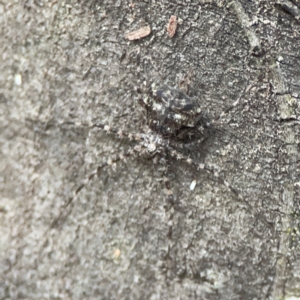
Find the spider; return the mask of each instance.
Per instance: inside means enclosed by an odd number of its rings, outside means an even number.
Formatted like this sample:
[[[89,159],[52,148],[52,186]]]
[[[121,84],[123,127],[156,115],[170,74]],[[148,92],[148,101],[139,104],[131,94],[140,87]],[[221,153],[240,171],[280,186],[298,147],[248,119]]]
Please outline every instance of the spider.
[[[241,94],[235,102],[229,108],[216,118],[210,121],[204,114],[197,99],[191,98],[182,90],[171,87],[165,84],[159,85],[152,83],[143,97],[139,98],[139,102],[145,110],[145,116],[147,128],[147,132],[135,133],[131,133],[100,123],[93,123],[86,125],[90,128],[97,128],[104,131],[108,134],[113,134],[121,138],[128,139],[136,143],[135,145],[113,158],[108,159],[97,167],[74,192],[65,205],[65,209],[70,205],[76,196],[87,184],[92,179],[101,172],[103,168],[112,166],[116,163],[125,159],[130,156],[146,154],[151,157],[163,156],[167,162],[171,158],[182,161],[199,169],[205,170],[214,175],[214,177],[250,207],[249,203],[245,201],[241,195],[225,180],[221,178],[213,168],[203,163],[199,163],[184,154],[184,150],[194,143],[201,143],[213,132],[217,130],[215,124],[222,116],[238,105],[243,94],[251,89],[252,85],[244,88]],[[168,172],[169,163],[167,163],[163,178],[167,203],[171,212],[169,218],[169,229],[168,238],[171,239],[172,233],[172,222],[174,210],[170,209],[176,205],[171,187]],[[55,227],[63,214],[62,212],[52,223],[51,228]]]

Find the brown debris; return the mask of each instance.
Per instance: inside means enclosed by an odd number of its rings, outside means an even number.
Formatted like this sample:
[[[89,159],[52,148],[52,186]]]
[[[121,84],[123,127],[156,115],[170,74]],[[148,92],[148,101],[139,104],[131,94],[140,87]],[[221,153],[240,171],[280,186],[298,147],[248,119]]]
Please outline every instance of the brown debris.
[[[133,31],[125,35],[126,38],[131,41],[134,40],[136,40],[147,36],[151,33],[151,29],[150,26],[145,26],[147,27],[143,27],[135,31]]]
[[[168,26],[167,27],[167,31],[170,38],[171,38],[175,35],[177,27],[177,17],[173,15],[172,15],[169,20]]]
[[[52,6],[58,2],[58,0],[54,0],[50,3],[49,7],[52,8]]]

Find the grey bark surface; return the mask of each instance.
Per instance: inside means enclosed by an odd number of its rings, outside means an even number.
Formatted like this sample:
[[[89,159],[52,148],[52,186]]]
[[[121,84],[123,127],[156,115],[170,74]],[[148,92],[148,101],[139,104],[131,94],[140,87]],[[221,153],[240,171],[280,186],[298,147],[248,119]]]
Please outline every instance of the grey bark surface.
[[[71,1],[16,1],[0,2],[1,47],[0,94],[1,157],[0,164],[0,299],[300,299],[299,204],[299,161],[300,42],[299,1],[137,1]],[[148,157],[132,157],[112,168],[105,168],[97,178],[90,181],[66,208],[70,196],[99,164],[131,146],[133,142],[83,125],[89,122],[99,122],[136,133],[145,127],[144,113],[138,102],[137,88],[152,81],[161,82],[178,88],[182,83],[189,86],[188,94],[197,98],[207,116],[214,119],[240,97],[240,104],[221,119],[219,130],[193,151],[187,150],[187,155],[218,170],[220,176],[238,191],[240,198],[212,174],[204,170],[197,170],[185,163],[171,160],[171,183],[176,201],[172,238],[168,239],[169,221],[162,178],[165,165]],[[135,41],[126,41],[125,34],[148,24],[152,31],[148,37]],[[172,40],[167,35],[166,26],[172,14],[182,19]],[[190,185],[196,179],[195,190],[190,190]],[[64,215],[55,223],[62,211]]]

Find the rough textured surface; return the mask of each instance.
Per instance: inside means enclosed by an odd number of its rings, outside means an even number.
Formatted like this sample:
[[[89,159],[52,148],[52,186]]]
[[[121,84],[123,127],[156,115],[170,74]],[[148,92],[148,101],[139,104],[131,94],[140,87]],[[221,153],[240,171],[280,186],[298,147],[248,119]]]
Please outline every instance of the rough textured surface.
[[[84,1],[36,1],[0,2],[0,51],[1,55],[0,86],[1,165],[0,234],[0,299],[296,299],[300,297],[299,210],[299,160],[300,30],[297,13],[299,1],[163,1]],[[189,96],[196,97],[207,115],[213,119],[233,103],[247,86],[252,85],[241,97],[241,104],[224,118],[222,130],[206,141],[197,151],[188,154],[219,169],[220,175],[239,191],[245,201],[240,200],[211,174],[174,161],[172,187],[179,203],[174,215],[170,257],[166,257],[168,222],[160,165],[149,158],[142,157],[119,164],[116,169],[104,169],[100,176],[81,191],[55,227],[50,228],[72,193],[97,165],[112,155],[130,146],[130,142],[79,125],[88,121],[98,121],[136,132],[144,123],[143,110],[139,105],[136,88],[152,79],[173,86],[187,85]],[[149,25],[152,31],[149,36],[137,41],[127,41],[124,34]],[[168,38],[166,26],[172,14],[181,19],[173,39]],[[198,183],[193,191],[188,188],[194,179]],[[283,8],[287,6],[294,8],[292,13]]]

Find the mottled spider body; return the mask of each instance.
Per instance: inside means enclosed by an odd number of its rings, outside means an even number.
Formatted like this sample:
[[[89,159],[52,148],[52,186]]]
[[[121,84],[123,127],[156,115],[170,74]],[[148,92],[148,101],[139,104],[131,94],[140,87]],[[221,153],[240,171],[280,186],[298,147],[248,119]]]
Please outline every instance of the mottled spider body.
[[[121,138],[126,138],[136,142],[136,144],[127,150],[112,158],[108,159],[96,168],[75,191],[73,196],[69,198],[66,207],[70,205],[75,197],[90,180],[101,172],[103,168],[111,166],[120,161],[125,160],[128,156],[140,155],[145,153],[153,157],[159,155],[165,158],[164,179],[168,203],[175,204],[168,175],[168,171],[171,164],[170,158],[182,161],[194,166],[197,170],[203,169],[211,173],[243,202],[244,200],[235,189],[219,176],[213,167],[195,161],[185,154],[185,145],[194,142],[201,143],[208,136],[210,132],[214,132],[214,124],[220,117],[210,122],[204,115],[197,99],[192,98],[185,94],[182,90],[170,87],[164,84],[159,87],[153,83],[148,93],[143,96],[140,101],[146,112],[146,122],[148,129],[138,133],[131,133],[100,123],[92,123],[87,126],[90,128],[98,128],[103,130],[109,134],[114,134]],[[53,222],[51,227],[55,227],[64,213],[62,212]],[[239,102],[241,95],[233,104],[224,114],[236,106]],[[170,225],[170,231],[172,231],[172,225]],[[251,89],[251,85],[247,88]],[[174,217],[170,216],[170,220]]]
[[[165,138],[184,141],[188,142],[198,137],[204,133],[204,129],[209,127],[210,125],[204,117],[201,109],[197,100],[189,97],[181,90],[169,87],[166,84],[159,87],[152,83],[149,93],[143,98],[141,102],[146,109],[147,113],[147,124],[152,131],[161,135]]]

